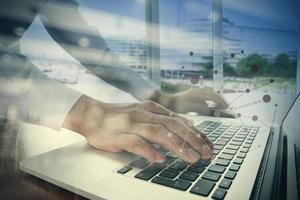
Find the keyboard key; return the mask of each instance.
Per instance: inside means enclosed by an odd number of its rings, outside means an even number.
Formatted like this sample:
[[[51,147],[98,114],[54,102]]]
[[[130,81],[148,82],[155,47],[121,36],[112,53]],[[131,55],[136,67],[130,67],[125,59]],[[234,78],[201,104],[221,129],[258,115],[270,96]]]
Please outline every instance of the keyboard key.
[[[134,176],[137,178],[144,180],[148,180],[150,179],[165,168],[166,166],[166,165],[158,163],[155,163],[151,165]]]
[[[243,147],[246,148],[250,148],[251,146],[251,144],[244,144]]]
[[[219,159],[217,159],[215,163],[215,164],[224,166],[228,166],[230,162],[229,160]]]
[[[240,152],[244,153],[248,153],[249,149],[250,148],[242,148],[241,147]]]
[[[194,186],[190,191],[192,193],[204,196],[208,196],[212,190],[215,185],[215,183],[211,181],[200,179]]]
[[[221,137],[224,138],[226,138],[230,140],[232,137],[232,135],[225,134]]]
[[[150,181],[154,183],[155,183],[169,187],[180,190],[184,191],[188,189],[190,187],[191,183],[191,182],[184,180],[179,179],[175,180],[167,179],[169,178],[159,177],[159,176],[154,178]]]
[[[245,158],[246,157],[246,153],[238,153],[237,156],[239,158]]]
[[[229,149],[238,150],[240,148],[238,146],[230,145],[229,145],[225,148]]]
[[[182,171],[189,165],[184,161],[176,161],[176,162],[170,165],[169,168],[177,171]]]
[[[165,160],[164,164],[170,164],[176,160],[177,159],[172,157],[172,156],[167,155],[165,156],[166,162]]]
[[[218,165],[212,165],[207,169],[210,171],[219,173],[223,173],[224,172],[226,168],[224,166]]]
[[[200,160],[193,164],[192,166],[208,166],[210,164],[211,160],[209,159],[207,160],[203,159],[201,160]]]
[[[172,179],[176,177],[179,173],[178,171],[175,171],[167,169],[165,170],[158,175],[161,176]]]
[[[222,136],[220,139],[224,140],[225,142],[229,142],[231,140],[228,138],[226,138]]]
[[[219,150],[223,149],[224,146],[220,145],[214,145],[214,149]]]
[[[235,138],[239,138],[244,140],[246,137],[245,135],[239,134],[235,136]]]
[[[234,155],[236,154],[237,150],[230,149],[226,149],[222,151],[224,152],[223,153]]]
[[[203,176],[202,177],[202,178],[213,181],[218,181],[221,176],[219,173],[217,173],[208,171],[206,172],[205,172]]]
[[[217,188],[214,193],[212,197],[213,199],[222,200],[225,198],[227,191],[223,189],[219,188]]]
[[[242,145],[242,142],[235,141],[231,141],[229,144],[231,145],[240,146]]]
[[[245,139],[237,138],[233,138],[232,141],[234,141],[243,142],[244,140]]]
[[[250,140],[254,140],[256,138],[252,136],[248,136],[248,138],[246,139]]]
[[[118,173],[123,174],[124,174],[130,171],[131,169],[132,171],[132,167],[126,166],[122,168],[117,171]]]
[[[195,181],[199,176],[198,174],[193,172],[187,171],[183,172],[179,177],[180,179],[184,179],[190,181]]]
[[[236,172],[230,171],[230,170],[225,174],[225,178],[233,180],[235,177],[236,176]]]
[[[214,149],[213,151],[215,156],[216,155],[221,151],[219,150]]]
[[[223,153],[219,155],[218,158],[229,160],[232,160],[234,156],[229,154],[225,154]]]
[[[220,141],[220,139],[213,144],[215,145],[219,145],[224,146],[228,143],[224,141]]]
[[[205,170],[205,167],[201,166],[191,166],[186,170],[200,174],[201,173]]]
[[[245,143],[248,144],[252,144],[253,142],[253,140],[246,140]]]
[[[171,152],[170,151],[167,155],[167,157],[170,157],[175,159],[179,157],[175,154]]]
[[[225,189],[229,189],[232,183],[232,181],[228,179],[226,179],[224,178],[221,182],[219,186],[220,187]]]
[[[240,167],[240,165],[236,164],[232,164],[229,169],[229,170],[234,171],[238,171]]]
[[[129,166],[134,168],[143,169],[149,165],[150,163],[150,162],[143,158],[140,158],[136,160],[129,164]]]
[[[239,158],[235,158],[237,159],[234,159],[233,163],[238,164],[239,164],[239,165],[243,163],[243,159]]]

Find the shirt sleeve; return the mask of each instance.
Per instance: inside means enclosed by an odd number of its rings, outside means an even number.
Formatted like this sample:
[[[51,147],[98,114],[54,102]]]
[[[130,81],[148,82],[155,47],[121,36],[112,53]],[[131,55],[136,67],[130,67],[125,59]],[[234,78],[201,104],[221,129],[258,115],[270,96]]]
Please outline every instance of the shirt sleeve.
[[[75,103],[82,95],[81,93],[57,82],[49,78],[35,66],[29,62],[27,58],[7,52],[3,53],[0,53],[0,80],[1,84],[0,99],[0,117],[12,117],[6,115],[12,115],[19,120],[25,122],[45,126],[57,130],[61,128],[65,118],[72,107]]]
[[[76,0],[57,0],[55,1],[50,1],[40,10],[39,15],[47,31],[54,40],[67,52],[84,66],[92,73],[108,83],[118,88],[131,94],[138,99],[143,101],[148,99],[160,88],[150,80],[143,77],[133,70],[120,60],[118,56],[109,49],[104,39],[97,29],[97,28],[90,26],[83,18],[79,10],[79,6]]]

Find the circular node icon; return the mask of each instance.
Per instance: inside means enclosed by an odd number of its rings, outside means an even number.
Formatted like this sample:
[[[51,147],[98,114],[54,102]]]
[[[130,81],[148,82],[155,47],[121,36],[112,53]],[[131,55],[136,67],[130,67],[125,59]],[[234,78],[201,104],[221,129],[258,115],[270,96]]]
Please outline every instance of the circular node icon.
[[[274,83],[274,79],[270,79],[270,83]]]
[[[244,53],[244,50],[241,50],[241,53]]]
[[[79,39],[78,42],[79,46],[82,47],[88,47],[90,44],[90,40],[88,38],[84,37],[83,37]]]
[[[258,119],[258,116],[254,115],[253,117],[252,115],[252,120],[255,121],[259,120]]]
[[[188,55],[193,56],[194,54],[194,52],[192,51],[188,53],[190,54]]]
[[[222,92],[218,91],[216,92],[219,94]]]
[[[275,107],[278,107],[278,104],[275,104]]]
[[[236,57],[235,56],[234,52],[233,54],[232,52],[230,56],[232,57],[230,58],[232,58]]]
[[[182,69],[185,69],[185,66],[182,66]]]
[[[250,89],[246,89],[245,91],[246,93],[250,93]]]
[[[216,117],[221,117],[222,114],[221,111],[217,110],[213,112],[213,116]]]
[[[270,95],[265,95],[263,97],[263,101],[266,103],[268,103],[272,100],[271,99]]]
[[[255,64],[251,65],[251,71],[252,73],[256,73],[260,70],[260,66],[258,64]]]
[[[217,74],[218,74],[218,70],[214,70],[214,73]]]
[[[237,113],[239,114],[235,115],[239,118],[241,117],[241,113]]]

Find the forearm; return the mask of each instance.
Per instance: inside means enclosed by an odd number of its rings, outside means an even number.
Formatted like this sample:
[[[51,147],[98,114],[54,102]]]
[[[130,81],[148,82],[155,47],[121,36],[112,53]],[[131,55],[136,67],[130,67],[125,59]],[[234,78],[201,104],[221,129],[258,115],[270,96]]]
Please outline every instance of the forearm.
[[[42,21],[52,38],[73,57],[77,60],[91,72],[100,78],[116,87],[129,93],[141,101],[149,99],[158,88],[149,81],[143,78],[123,63],[114,53],[110,51],[103,38],[96,28],[89,26],[87,22],[82,17],[78,9],[78,4],[73,0],[69,0],[67,5],[63,3],[54,3],[50,2],[41,10],[40,15]],[[58,12],[62,7],[65,7],[64,12]],[[73,19],[71,22],[69,18]]]
[[[82,94],[55,81],[50,79],[24,57],[15,55],[12,53],[7,52],[6,55],[10,55],[12,59],[10,62],[2,62],[3,59],[0,59],[0,81],[1,85],[0,98],[0,118],[2,117],[6,118],[8,113],[13,113],[14,120],[17,120],[29,123],[40,125],[59,130],[69,110]]]

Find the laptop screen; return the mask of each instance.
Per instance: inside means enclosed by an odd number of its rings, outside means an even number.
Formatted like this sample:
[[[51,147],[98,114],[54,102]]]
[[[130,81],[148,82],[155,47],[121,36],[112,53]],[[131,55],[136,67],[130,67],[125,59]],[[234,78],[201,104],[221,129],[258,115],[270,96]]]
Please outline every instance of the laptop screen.
[[[298,95],[290,110],[284,120],[282,125],[283,131],[286,134],[287,138],[287,199],[298,199],[299,194],[300,190],[300,100],[299,95]]]

